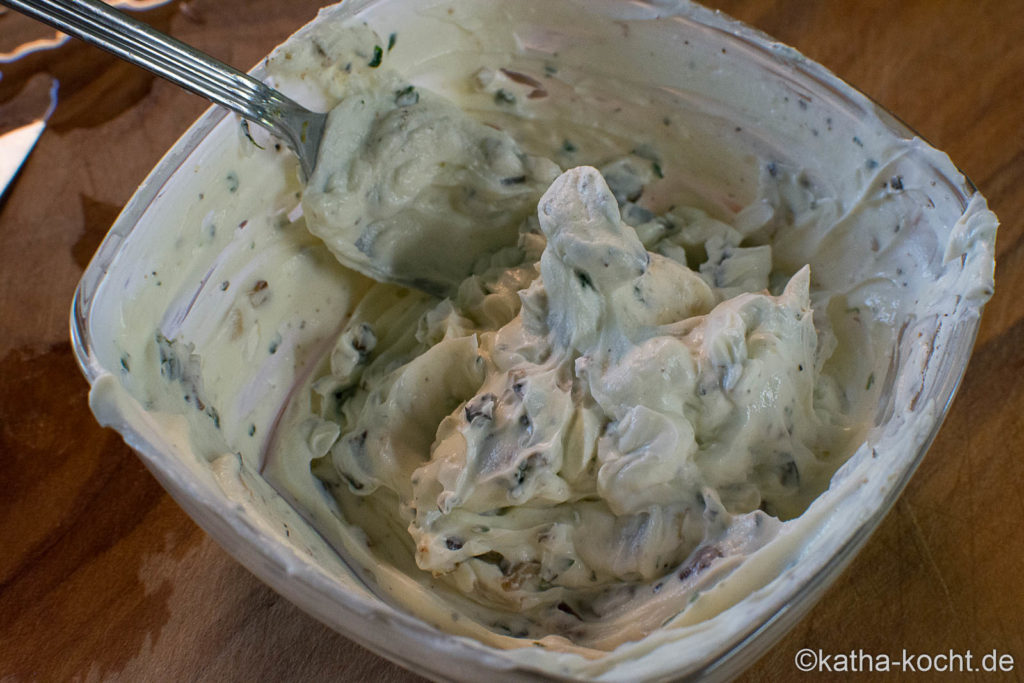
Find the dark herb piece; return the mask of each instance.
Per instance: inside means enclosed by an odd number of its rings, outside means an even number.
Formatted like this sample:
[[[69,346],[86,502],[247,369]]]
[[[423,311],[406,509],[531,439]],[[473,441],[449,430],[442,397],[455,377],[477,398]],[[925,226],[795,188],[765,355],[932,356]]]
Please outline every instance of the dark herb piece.
[[[169,381],[176,381],[182,379],[182,369],[181,364],[177,357],[172,350],[171,342],[163,335],[159,333],[156,336],[159,353],[160,369],[160,375]]]
[[[646,301],[644,295],[642,287],[638,284],[634,286],[633,290],[634,298],[641,304],[646,306]]]
[[[890,181],[890,186],[893,190],[898,191],[902,191],[904,188],[903,180],[902,176],[898,175],[893,177]]]
[[[540,452],[534,452],[522,460],[516,470],[514,482],[516,487],[521,486],[529,477],[535,469],[542,456]]]
[[[463,547],[464,543],[462,540],[455,537],[448,537],[445,541],[445,545],[448,550],[454,551],[458,551]]]
[[[364,362],[371,351],[376,347],[377,339],[373,329],[368,323],[364,322],[359,325],[357,332],[353,336],[351,342],[352,348],[359,354],[360,362]]]
[[[585,289],[594,289],[593,283],[589,275],[585,272],[581,270],[576,270],[575,275],[581,286]]]
[[[578,147],[573,143],[570,140],[566,139],[563,143],[562,147],[562,151],[566,153],[573,153],[577,151]]]
[[[259,149],[263,150],[264,148],[255,141],[251,134],[248,121],[242,118],[241,125],[243,134],[250,143]],[[200,195],[200,199],[203,199],[202,195]]]
[[[383,49],[380,45],[375,45],[374,48],[373,56],[369,62],[368,61],[368,66],[372,68],[376,68],[380,66],[382,62],[383,56]]]
[[[404,88],[396,92],[395,99],[396,105],[400,107],[406,107],[414,105],[419,102],[420,96],[413,85],[409,85]]]
[[[496,104],[510,106],[516,104],[516,96],[503,89],[498,89],[494,95],[494,100]]]
[[[655,161],[652,164],[652,169],[655,174],[658,178],[664,178],[664,174],[661,166],[659,162]]]
[[[270,298],[269,286],[266,280],[258,280],[253,286],[248,294],[251,305],[255,308],[264,304]]]
[[[722,553],[716,546],[705,546],[697,551],[692,561],[679,572],[679,580],[684,580],[705,570],[717,559],[723,557]]]
[[[393,32],[389,35],[388,40],[387,51],[389,52],[395,47],[397,40],[397,32]]]
[[[501,185],[505,186],[509,186],[521,184],[525,183],[527,179],[525,175],[519,175],[521,176],[505,177],[500,180]]]

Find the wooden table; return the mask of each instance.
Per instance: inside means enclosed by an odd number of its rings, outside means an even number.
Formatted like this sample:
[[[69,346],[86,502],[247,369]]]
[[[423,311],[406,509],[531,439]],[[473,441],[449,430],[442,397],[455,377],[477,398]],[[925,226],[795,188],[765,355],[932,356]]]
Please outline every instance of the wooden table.
[[[61,81],[60,106],[0,211],[0,680],[382,680],[413,680],[417,678],[328,630],[269,590],[215,545],[167,496],[115,433],[98,428],[86,405],[87,387],[71,355],[67,318],[73,290],[87,261],[121,207],[158,158],[206,106],[204,102],[87,47],[71,44],[0,67],[0,124],[12,115],[12,96],[34,73],[50,73]],[[793,656],[803,646],[830,652],[942,653],[972,649],[976,660],[995,649],[1016,659],[1015,678],[1024,668],[1024,296],[1024,118],[1024,5],[1018,0],[722,0],[711,3],[800,49],[882,103],[955,160],[979,186],[1003,221],[998,240],[997,293],[987,308],[971,365],[947,422],[906,492],[864,550],[813,611],[745,676],[751,681],[795,676]],[[236,65],[249,65],[313,15],[318,0],[189,0],[147,10],[144,19]],[[47,32],[10,13],[0,17],[0,53]],[[18,99],[42,90],[38,76]]]

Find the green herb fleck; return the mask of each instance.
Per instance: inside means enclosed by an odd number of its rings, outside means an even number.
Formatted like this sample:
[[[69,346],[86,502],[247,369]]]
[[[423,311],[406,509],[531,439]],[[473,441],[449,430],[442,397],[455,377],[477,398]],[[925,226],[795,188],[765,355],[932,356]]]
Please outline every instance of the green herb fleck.
[[[395,47],[397,40],[397,33],[394,32],[389,35],[387,49],[388,53]]]
[[[660,165],[657,161],[652,162],[652,167],[653,171],[658,178],[664,178],[664,174],[662,169]]]
[[[498,89],[494,95],[494,101],[499,105],[514,105],[516,102],[516,96],[503,89]]]
[[[871,389],[873,385],[875,380],[875,376],[873,372],[868,377],[866,385],[866,390],[870,390]]]
[[[243,134],[250,143],[259,149],[263,150],[264,148],[255,141],[251,134],[248,120],[242,119],[241,126]]]
[[[420,96],[413,85],[409,85],[395,92],[395,102],[398,107],[406,107],[414,105],[419,102]]]
[[[578,147],[573,143],[569,139],[565,139],[562,146],[562,151],[566,153],[573,153],[577,151]]]
[[[383,48],[379,45],[375,45],[374,48],[373,56],[369,62],[368,61],[368,66],[372,68],[376,68],[380,66],[382,62],[383,56]]]
[[[239,185],[239,180],[237,175],[234,171],[230,171],[226,177],[227,186],[229,193],[234,193],[238,191]]]

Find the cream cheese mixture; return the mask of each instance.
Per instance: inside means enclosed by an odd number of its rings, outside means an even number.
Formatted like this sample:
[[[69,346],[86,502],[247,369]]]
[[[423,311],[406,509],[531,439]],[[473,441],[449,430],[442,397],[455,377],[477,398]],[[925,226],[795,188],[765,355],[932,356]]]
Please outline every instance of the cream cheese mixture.
[[[416,567],[473,601],[490,629],[520,637],[558,636],[587,647],[609,648],[650,631],[681,609],[669,596],[692,590],[708,570],[759,548],[820,494],[864,427],[848,414],[850,399],[823,369],[835,345],[829,330],[815,330],[808,267],[789,273],[773,271],[771,246],[747,244],[741,231],[681,206],[659,216],[637,203],[659,169],[656,161],[636,155],[561,171],[553,160],[528,155],[503,131],[481,124],[449,102],[407,83],[380,64],[368,68],[380,37],[356,31],[331,35],[330,50],[357,56],[324,87],[339,93],[319,160],[302,202],[307,227],[344,263],[386,282],[370,288],[349,319],[330,355],[330,371],[314,382],[316,415],[300,421],[315,473],[335,498],[345,517],[377,543],[395,543],[388,553],[411,555]],[[309,69],[293,56],[287,68]],[[748,234],[764,227],[748,221]]]
[[[933,179],[950,161],[917,139],[897,139],[874,118],[846,120],[787,81],[777,87],[754,71],[723,79],[733,53],[666,41],[657,9],[615,3],[621,21],[581,15],[572,3],[429,3],[376,21],[407,21],[400,33],[333,21],[331,11],[271,53],[264,73],[299,99],[332,112],[318,165],[302,183],[293,157],[256,131],[227,135],[180,170],[148,208],[148,241],[129,239],[100,291],[120,293],[90,321],[112,337],[90,399],[101,422],[120,426],[143,453],[153,445],[183,470],[160,475],[187,505],[216,491],[232,508],[207,526],[237,514],[233,534],[285,549],[264,562],[295,583],[301,604],[330,623],[324,594],[374,625],[436,646],[436,626],[474,663],[499,652],[503,663],[569,676],[664,677],[733,646],[770,621],[836,557],[892,491],[943,409],[926,396],[945,371],[931,363],[991,294],[994,217],[976,193],[952,227],[933,218],[958,200]],[[627,43],[647,51],[602,64],[604,79],[592,76],[591,65]],[[647,77],[684,82],[708,97],[632,80]],[[560,47],[537,12],[572,30]],[[656,61],[654,46],[688,57]],[[411,26],[425,35],[403,53]]]

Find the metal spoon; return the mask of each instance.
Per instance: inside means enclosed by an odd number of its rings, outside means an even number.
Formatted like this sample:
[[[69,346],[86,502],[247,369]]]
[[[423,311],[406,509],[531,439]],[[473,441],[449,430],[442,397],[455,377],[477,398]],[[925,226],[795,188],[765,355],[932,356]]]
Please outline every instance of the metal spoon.
[[[127,61],[142,67],[225,108],[262,127],[285,142],[295,153],[307,178],[313,173],[327,115],[312,112],[265,84],[96,0],[0,0],[1,4],[52,26],[63,32],[104,49]]]

